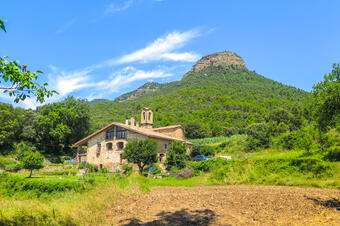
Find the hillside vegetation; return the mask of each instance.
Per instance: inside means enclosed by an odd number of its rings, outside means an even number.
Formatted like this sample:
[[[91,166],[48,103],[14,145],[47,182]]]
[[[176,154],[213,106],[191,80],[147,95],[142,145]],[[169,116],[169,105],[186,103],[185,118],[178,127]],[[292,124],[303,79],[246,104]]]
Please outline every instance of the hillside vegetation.
[[[132,114],[139,120],[140,109],[145,106],[151,107],[154,111],[154,127],[165,126],[175,124],[182,124],[188,129],[187,124],[197,123],[202,130],[202,137],[206,137],[244,133],[244,129],[251,124],[255,123],[264,122],[268,119],[269,113],[276,109],[284,109],[296,119],[296,127],[300,127],[303,123],[303,107],[310,97],[310,93],[288,86],[282,84],[266,78],[244,67],[223,64],[215,66],[208,66],[196,72],[192,71],[188,72],[182,80],[165,84],[153,92],[146,93],[132,100],[125,101],[121,103],[117,101],[112,101],[95,104],[91,108],[91,131],[94,131],[113,121],[124,121],[126,117]]]

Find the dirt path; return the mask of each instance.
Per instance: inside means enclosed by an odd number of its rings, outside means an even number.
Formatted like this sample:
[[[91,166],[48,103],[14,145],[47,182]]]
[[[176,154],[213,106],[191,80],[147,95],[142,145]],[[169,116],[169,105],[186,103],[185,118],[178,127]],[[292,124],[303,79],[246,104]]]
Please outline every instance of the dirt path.
[[[268,225],[340,225],[340,191],[336,190],[305,188],[273,186],[201,186],[197,187],[161,187],[153,188],[151,192],[137,197],[129,197],[119,201],[111,208],[107,210],[106,216],[110,224],[115,225],[247,225],[251,224]]]

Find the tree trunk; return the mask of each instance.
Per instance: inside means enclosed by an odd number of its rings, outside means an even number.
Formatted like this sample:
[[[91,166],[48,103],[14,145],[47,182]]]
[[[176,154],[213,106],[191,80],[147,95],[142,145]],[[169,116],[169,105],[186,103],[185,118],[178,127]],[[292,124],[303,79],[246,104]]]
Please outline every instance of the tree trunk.
[[[140,173],[142,176],[143,172],[143,171],[145,164],[142,166],[141,162],[140,164],[137,164],[139,168]]]
[[[30,179],[32,176],[33,169],[32,171],[31,169],[29,177]]]

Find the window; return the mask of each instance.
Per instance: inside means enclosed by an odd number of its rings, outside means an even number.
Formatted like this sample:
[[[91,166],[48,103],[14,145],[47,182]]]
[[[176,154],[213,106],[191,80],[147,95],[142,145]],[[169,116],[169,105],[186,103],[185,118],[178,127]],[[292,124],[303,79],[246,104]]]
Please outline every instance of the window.
[[[167,149],[168,148],[168,144],[164,144],[164,149]]]
[[[111,129],[107,130],[106,134],[106,138],[107,140],[111,140],[114,139],[114,128],[109,128]]]
[[[100,154],[101,148],[101,144],[99,143],[97,143],[97,154]]]
[[[117,127],[116,138],[119,139],[126,139],[126,129],[121,127]]]
[[[122,150],[124,147],[124,143],[122,142],[118,142],[117,145],[117,150]]]
[[[106,146],[107,151],[108,150],[112,150],[113,148],[113,147],[112,143],[107,143]]]

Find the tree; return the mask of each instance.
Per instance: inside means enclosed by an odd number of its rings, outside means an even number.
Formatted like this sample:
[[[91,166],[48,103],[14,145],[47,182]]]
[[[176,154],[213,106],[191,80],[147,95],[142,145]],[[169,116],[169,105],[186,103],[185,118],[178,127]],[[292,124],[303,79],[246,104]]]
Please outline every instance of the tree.
[[[134,140],[128,143],[124,149],[123,153],[122,158],[128,160],[128,162],[136,164],[139,168],[141,175],[145,166],[157,162],[157,144],[155,140],[150,139],[146,139],[144,140]]]
[[[268,147],[270,140],[270,132],[267,125],[264,123],[254,123],[246,128],[246,133],[249,137],[248,141],[248,145],[247,143],[249,149],[256,149],[262,147]]]
[[[203,138],[208,136],[208,132],[203,128],[199,122],[190,122],[192,123],[188,123],[185,127],[185,136],[190,139],[194,139]]]
[[[24,100],[28,97],[35,96],[37,101],[43,103],[45,99],[58,92],[47,90],[48,83],[41,85],[36,81],[38,78],[38,74],[42,73],[41,71],[31,72],[28,70],[26,65],[21,66],[17,61],[10,61],[8,57],[5,57],[0,57],[0,90],[3,90],[4,93],[8,93],[10,97],[11,96],[15,97],[14,101],[17,102]],[[4,21],[1,17],[0,20],[0,29],[6,32]]]
[[[31,178],[33,170],[38,170],[42,168],[43,168],[43,166],[44,156],[39,153],[40,152],[29,151],[25,153],[23,159],[22,157],[21,161],[23,165],[23,168],[30,170],[30,173],[29,178]]]
[[[210,156],[214,156],[215,155],[215,151],[213,147],[206,145],[202,146],[194,146],[193,149],[190,154],[192,158],[193,157],[194,157],[198,155]]]
[[[170,168],[174,166],[180,169],[184,168],[186,165],[186,161],[188,157],[187,158],[186,151],[186,144],[182,142],[176,141],[175,141],[171,143],[167,154],[166,163]]]
[[[20,131],[20,118],[19,111],[18,111],[9,104],[0,103],[0,154],[8,154],[8,152],[12,149],[13,143],[18,140],[15,139],[17,138]]]
[[[47,152],[56,154],[60,154],[61,148],[62,146],[64,152],[70,151],[70,146],[75,142],[79,140],[88,135],[89,131],[89,123],[90,119],[89,114],[89,105],[87,101],[82,99],[75,99],[72,97],[67,97],[63,102],[50,104],[44,106],[38,109],[41,117],[37,123],[37,129],[40,141],[40,148]]]
[[[316,108],[315,113],[319,129],[324,132],[330,128],[335,127],[340,124],[340,63],[336,64],[333,64],[333,68],[332,72],[324,76],[324,80],[313,87],[314,101]]]

